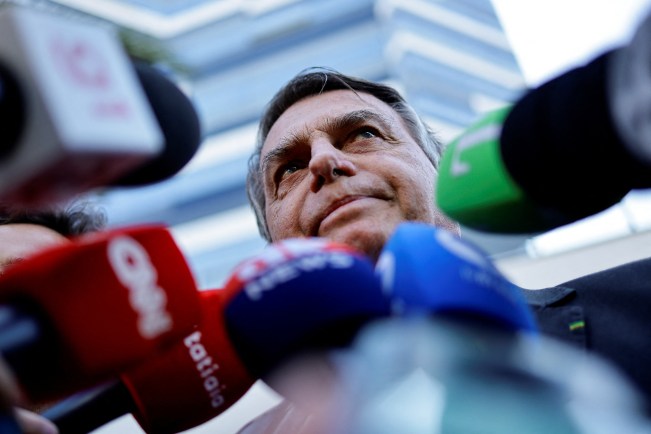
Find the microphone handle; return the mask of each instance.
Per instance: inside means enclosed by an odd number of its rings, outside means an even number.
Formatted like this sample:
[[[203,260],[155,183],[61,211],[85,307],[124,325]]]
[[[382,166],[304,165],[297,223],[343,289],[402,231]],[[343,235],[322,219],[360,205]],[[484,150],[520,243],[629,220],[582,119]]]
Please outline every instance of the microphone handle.
[[[0,352],[4,358],[10,358],[12,354],[19,352],[24,348],[40,340],[41,336],[41,328],[38,321],[24,309],[18,306],[10,305],[0,305]]]
[[[17,422],[14,416],[11,412],[0,412],[0,433],[7,434],[24,434]]]
[[[86,434],[126,414],[133,413],[136,409],[130,393],[122,381],[114,381],[83,392],[78,393],[58,403],[44,411],[42,415],[54,423],[59,430],[59,434]]]

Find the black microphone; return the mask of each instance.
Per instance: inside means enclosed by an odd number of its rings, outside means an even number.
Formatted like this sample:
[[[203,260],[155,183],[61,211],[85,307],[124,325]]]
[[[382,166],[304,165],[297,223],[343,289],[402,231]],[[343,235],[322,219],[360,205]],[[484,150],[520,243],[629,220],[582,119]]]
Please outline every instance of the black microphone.
[[[651,84],[651,50],[648,45],[651,20],[649,16],[629,45],[605,53],[585,65],[571,70],[528,92],[512,106],[489,114],[468,129],[449,145],[442,159],[437,187],[437,204],[452,218],[464,225],[484,231],[512,233],[539,232],[567,224],[605,209],[617,203],[631,190],[651,187],[651,123],[648,115],[651,98],[645,97]]]
[[[201,128],[197,113],[190,99],[171,81],[154,68],[141,61],[135,61],[134,67],[140,82],[158,122],[165,139],[165,144],[162,152],[142,165],[119,177],[107,185],[125,187],[146,185],[162,181],[175,175],[190,161],[197,151],[201,142]]]
[[[116,35],[103,28],[14,5],[0,8],[0,27],[4,31],[0,40],[0,113],[3,117],[3,129],[0,133],[0,199],[14,204],[34,205],[65,200],[78,193],[101,186],[132,186],[158,182],[176,174],[195,155],[201,140],[199,120],[191,101],[172,81],[144,62],[131,62],[124,52]]]

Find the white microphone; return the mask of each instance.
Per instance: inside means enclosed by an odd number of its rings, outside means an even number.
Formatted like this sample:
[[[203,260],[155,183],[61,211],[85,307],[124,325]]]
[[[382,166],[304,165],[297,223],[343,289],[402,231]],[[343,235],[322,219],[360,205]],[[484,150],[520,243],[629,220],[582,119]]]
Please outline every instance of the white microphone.
[[[14,137],[0,136],[0,198],[9,202],[25,204],[57,201],[96,186],[103,185],[161,153],[164,146],[163,134],[131,63],[114,32],[104,27],[70,20],[28,8],[10,5],[0,9],[0,78],[11,75],[14,80],[0,80],[0,86],[14,93],[13,104],[5,101],[5,113],[12,109],[9,118]]]

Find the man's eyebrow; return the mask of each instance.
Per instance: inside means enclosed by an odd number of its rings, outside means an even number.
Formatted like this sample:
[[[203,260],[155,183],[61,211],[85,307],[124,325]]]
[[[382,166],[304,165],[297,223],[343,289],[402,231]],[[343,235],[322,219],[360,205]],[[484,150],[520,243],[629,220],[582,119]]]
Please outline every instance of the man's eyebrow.
[[[368,122],[373,122],[379,124],[384,129],[389,131],[391,123],[387,117],[375,111],[366,109],[359,109],[334,118],[329,118],[325,120],[323,127],[324,130],[329,132],[348,128],[360,124]]]
[[[262,159],[260,165],[261,173],[265,173],[268,167],[274,165],[278,161],[283,161],[285,158],[285,156],[291,153],[292,145],[289,140],[283,140],[282,144],[268,152]]]
[[[324,120],[316,127],[329,133],[347,129],[363,123],[372,122],[377,123],[383,130],[390,130],[391,121],[386,117],[378,112],[366,109],[359,109],[333,118],[329,117]],[[268,167],[284,159],[286,155],[290,154],[293,147],[302,140],[306,140],[309,136],[309,131],[301,131],[297,133],[292,133],[280,139],[278,146],[265,155],[261,162],[261,172],[264,174]]]

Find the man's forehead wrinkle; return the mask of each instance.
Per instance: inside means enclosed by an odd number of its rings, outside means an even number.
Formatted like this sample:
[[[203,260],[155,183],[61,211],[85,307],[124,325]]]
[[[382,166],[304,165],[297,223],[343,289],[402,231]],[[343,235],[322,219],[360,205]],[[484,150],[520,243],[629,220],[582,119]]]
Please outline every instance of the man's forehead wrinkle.
[[[384,129],[388,131],[392,129],[393,122],[385,115],[374,110],[366,109],[360,109],[333,116],[326,116],[318,121],[313,127],[305,123],[295,130],[288,132],[278,140],[277,146],[268,152],[263,158],[260,166],[263,173],[273,163],[281,159],[290,152],[293,148],[301,143],[308,143],[311,135],[314,130],[322,131],[328,134],[333,134],[338,131],[343,130],[355,125],[364,123],[369,121],[378,123]]]
[[[380,113],[369,109],[361,109],[346,113],[343,115],[330,120],[330,127],[334,130],[347,128],[353,125],[360,124],[371,121],[378,123],[383,127],[388,129],[392,122],[387,117]]]
[[[324,116],[323,118],[319,119],[311,126],[306,124],[296,131],[292,132],[282,139],[279,143],[285,142],[307,141],[314,130],[322,131],[327,133],[332,134],[355,125],[370,121],[376,122],[388,129],[393,122],[385,115],[375,110],[365,108],[350,111],[342,114]]]

